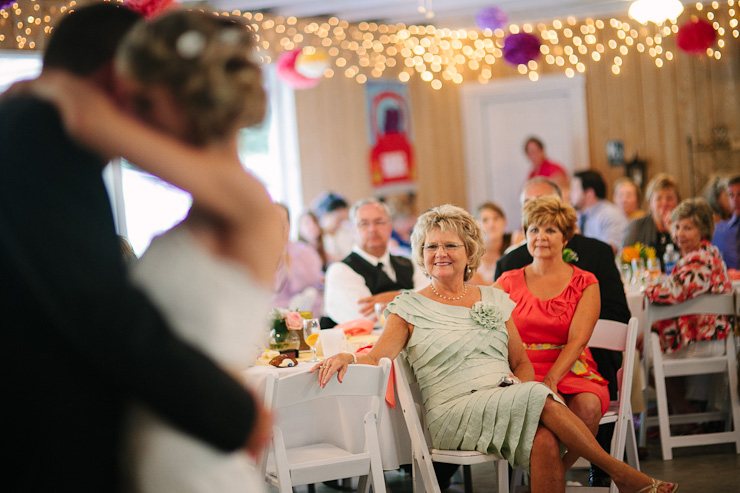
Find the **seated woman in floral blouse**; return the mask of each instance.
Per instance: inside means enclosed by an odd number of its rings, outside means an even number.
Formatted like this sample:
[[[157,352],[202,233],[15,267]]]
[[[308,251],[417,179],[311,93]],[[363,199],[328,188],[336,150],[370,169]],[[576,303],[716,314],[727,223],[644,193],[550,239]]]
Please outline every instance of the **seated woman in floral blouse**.
[[[647,286],[645,293],[650,302],[668,304],[678,304],[706,293],[716,294],[730,292],[732,288],[724,261],[717,248],[710,243],[714,228],[712,211],[705,199],[695,198],[682,201],[672,213],[673,240],[678,246],[681,257],[668,278],[662,282]],[[724,340],[733,326],[727,317],[714,315],[692,315],[656,322],[651,329],[660,335],[661,349],[667,358],[681,358],[720,355],[724,353]],[[708,375],[700,375],[686,379],[682,377],[669,378],[666,383],[668,398],[677,413],[696,412],[689,400],[707,401]],[[686,384],[688,392],[683,391]]]

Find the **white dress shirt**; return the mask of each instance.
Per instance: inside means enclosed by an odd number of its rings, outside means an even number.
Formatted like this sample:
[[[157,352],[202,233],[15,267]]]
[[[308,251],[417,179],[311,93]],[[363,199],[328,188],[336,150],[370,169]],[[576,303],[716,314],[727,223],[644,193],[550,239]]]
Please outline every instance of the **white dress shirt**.
[[[325,305],[324,313],[339,324],[359,318],[366,318],[374,321],[374,314],[365,317],[359,312],[360,306],[358,300],[373,296],[365,283],[365,279],[344,262],[331,263],[326,271],[324,299]],[[396,281],[396,274],[390,263],[390,255],[387,251],[381,258],[374,257],[355,245],[352,250],[372,265],[382,262],[384,270],[391,280]],[[429,281],[418,266],[412,260],[414,289],[418,290],[427,286]]]

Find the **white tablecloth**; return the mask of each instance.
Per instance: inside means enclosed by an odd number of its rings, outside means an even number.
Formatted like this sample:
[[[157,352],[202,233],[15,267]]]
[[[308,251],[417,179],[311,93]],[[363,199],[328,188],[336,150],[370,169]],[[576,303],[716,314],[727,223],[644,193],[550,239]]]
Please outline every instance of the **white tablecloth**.
[[[352,427],[348,425],[348,416],[363,416],[369,408],[369,398],[363,403],[351,402],[346,399],[331,398],[309,405],[296,406],[281,410],[275,419],[283,431],[288,447],[297,447],[311,443],[315,436],[328,432],[335,434],[338,444],[350,450],[361,451],[364,444],[364,430],[360,427]],[[382,461],[384,470],[396,470],[402,464],[411,463],[411,449],[410,440],[400,408],[391,409],[387,404],[382,404],[379,419],[379,436]],[[256,366],[243,371],[244,382],[259,396],[263,398],[267,377],[271,373],[276,373],[281,377],[309,370],[313,364],[301,361],[296,367],[278,369],[271,366]]]

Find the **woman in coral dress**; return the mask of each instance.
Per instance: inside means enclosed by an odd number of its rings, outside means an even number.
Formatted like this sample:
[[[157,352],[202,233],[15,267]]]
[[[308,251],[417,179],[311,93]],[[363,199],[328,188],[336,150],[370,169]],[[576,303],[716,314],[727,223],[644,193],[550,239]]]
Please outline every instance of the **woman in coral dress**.
[[[598,282],[594,275],[569,264],[563,260],[563,249],[574,233],[576,217],[574,209],[554,196],[543,196],[525,203],[523,214],[523,227],[526,234],[528,248],[534,262],[524,268],[507,272],[499,278],[496,286],[504,290],[517,305],[512,314],[512,318],[520,333],[528,356],[534,367],[536,380],[541,381],[562,397],[574,413],[579,416],[595,435],[601,418],[609,404],[608,382],[598,373],[596,365],[586,344],[590,338],[599,315],[600,303]],[[567,469],[577,458],[573,453],[563,458]]]

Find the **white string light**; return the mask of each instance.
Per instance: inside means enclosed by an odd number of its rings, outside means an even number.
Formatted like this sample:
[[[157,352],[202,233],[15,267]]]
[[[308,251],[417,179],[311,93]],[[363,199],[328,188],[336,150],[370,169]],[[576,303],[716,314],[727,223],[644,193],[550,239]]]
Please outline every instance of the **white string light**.
[[[496,65],[502,63],[504,40],[509,33],[529,32],[541,39],[541,57],[537,62],[513,67],[514,71],[534,81],[539,79],[543,71],[562,71],[568,78],[585,72],[592,63],[609,63],[615,76],[629,68],[630,53],[650,57],[657,68],[675,60],[674,43],[668,42],[679,30],[675,19],[660,25],[641,25],[625,19],[555,19],[550,23],[511,25],[505,30],[455,30],[430,26],[360,22],[355,24],[333,17],[326,19],[302,19],[259,13],[233,11],[229,13],[213,11],[213,15],[242,17],[255,33],[261,58],[264,63],[271,63],[282,51],[300,48],[325,51],[331,63],[324,76],[331,77],[342,75],[361,83],[382,77],[395,77],[405,82],[415,75],[435,89],[440,89],[446,84],[459,84],[467,80],[476,80],[485,84],[493,78]],[[75,6],[75,0],[64,6],[44,0],[24,0],[0,11],[0,48],[35,49],[44,36],[48,35],[56,18]],[[707,51],[707,58],[720,61],[729,39],[740,37],[737,0],[727,0],[726,5],[716,1],[709,5],[697,4],[692,14],[712,22],[718,34],[718,43]],[[431,2],[420,0],[420,6],[431,9]]]

